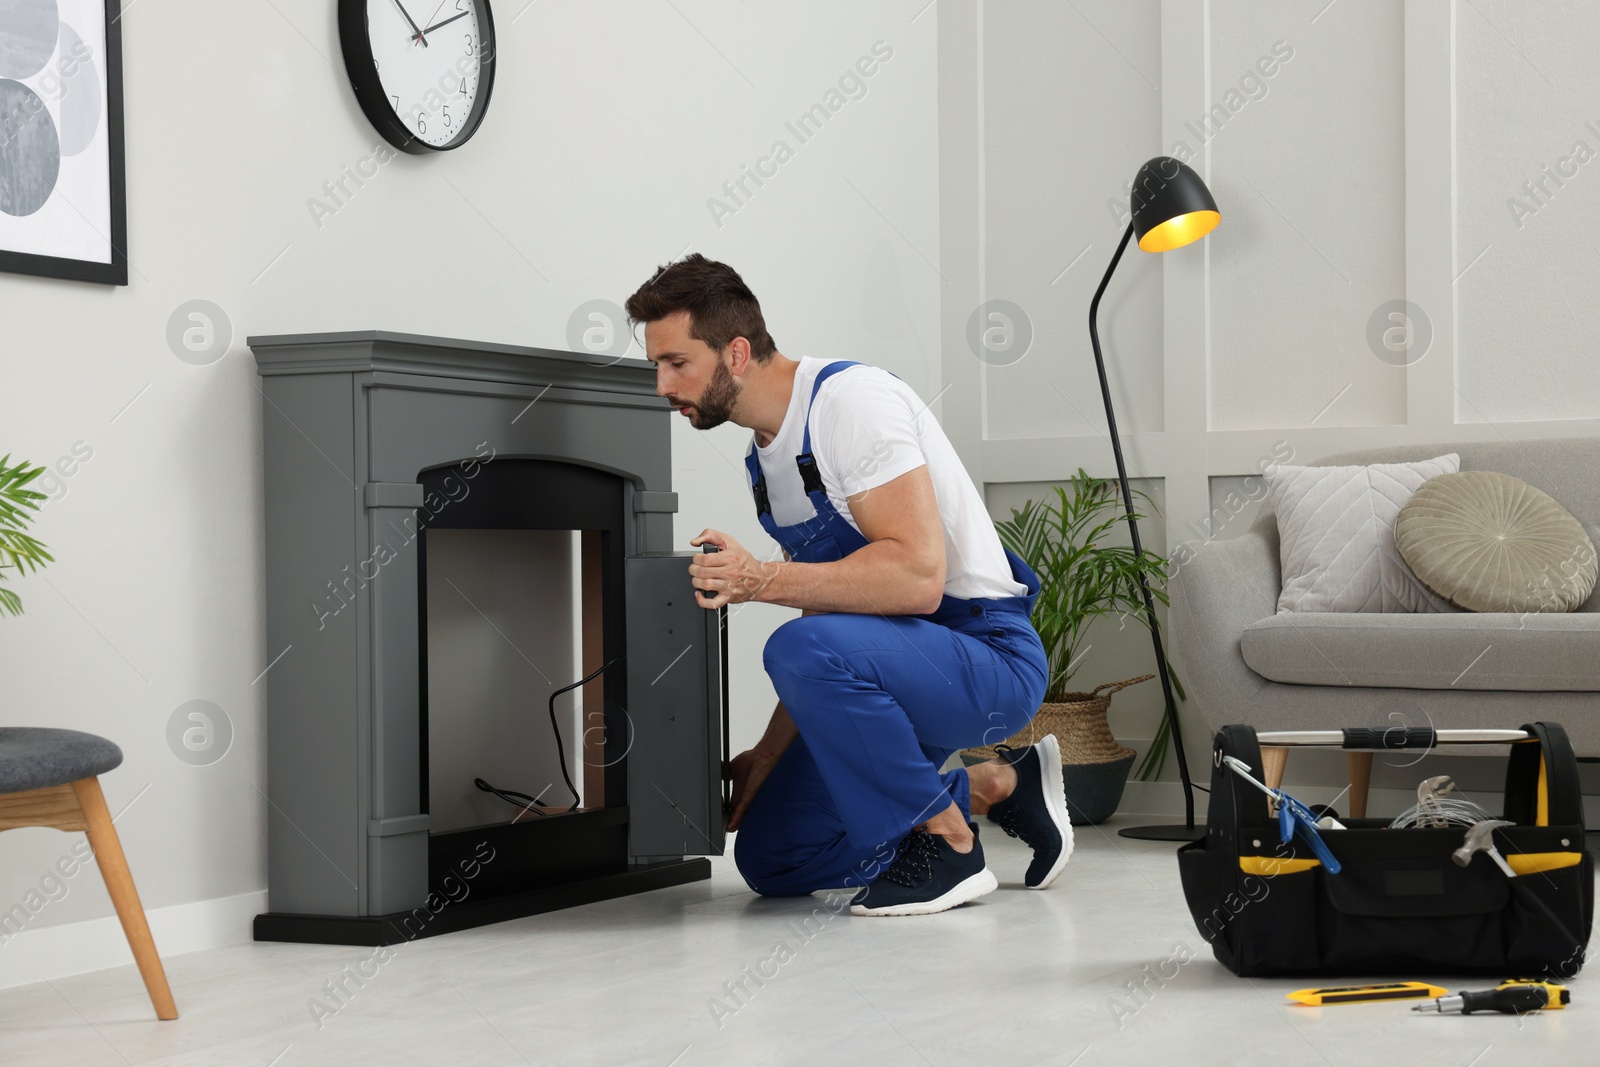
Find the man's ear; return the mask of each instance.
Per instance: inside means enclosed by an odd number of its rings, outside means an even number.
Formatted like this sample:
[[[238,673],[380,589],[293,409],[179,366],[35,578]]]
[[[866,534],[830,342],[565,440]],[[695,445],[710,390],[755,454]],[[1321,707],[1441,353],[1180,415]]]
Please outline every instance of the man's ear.
[[[730,359],[730,371],[736,377],[742,377],[751,362],[751,350],[748,340],[740,335],[730,341],[727,349]]]

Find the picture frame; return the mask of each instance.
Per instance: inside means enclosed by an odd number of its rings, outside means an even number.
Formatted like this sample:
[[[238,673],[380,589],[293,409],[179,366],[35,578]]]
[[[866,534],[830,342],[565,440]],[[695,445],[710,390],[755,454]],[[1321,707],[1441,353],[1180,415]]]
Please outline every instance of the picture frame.
[[[116,285],[128,284],[125,161],[120,23],[122,0],[12,0],[0,14],[0,143],[0,271]]]

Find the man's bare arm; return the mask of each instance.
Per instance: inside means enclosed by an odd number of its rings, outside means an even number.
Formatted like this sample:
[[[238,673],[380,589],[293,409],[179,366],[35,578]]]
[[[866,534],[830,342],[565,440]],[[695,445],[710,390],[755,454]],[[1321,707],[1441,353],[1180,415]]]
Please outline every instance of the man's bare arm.
[[[777,704],[764,734],[754,747],[758,751],[774,759],[782,755],[799,733],[781,700]]]
[[[946,568],[943,528],[927,465],[923,465],[884,484],[846,499],[850,510],[868,544],[837,561],[822,563],[788,562],[772,566],[772,574],[755,600],[819,612],[840,612],[889,615],[930,613],[937,608],[943,596]]]

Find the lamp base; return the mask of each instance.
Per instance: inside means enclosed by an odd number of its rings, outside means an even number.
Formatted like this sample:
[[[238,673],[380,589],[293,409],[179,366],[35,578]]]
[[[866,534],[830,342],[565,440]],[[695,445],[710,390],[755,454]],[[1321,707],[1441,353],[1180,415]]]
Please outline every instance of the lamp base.
[[[1168,824],[1120,828],[1118,832],[1119,836],[1131,839],[1156,841],[1189,842],[1198,841],[1206,836],[1207,828],[1202,824]]]

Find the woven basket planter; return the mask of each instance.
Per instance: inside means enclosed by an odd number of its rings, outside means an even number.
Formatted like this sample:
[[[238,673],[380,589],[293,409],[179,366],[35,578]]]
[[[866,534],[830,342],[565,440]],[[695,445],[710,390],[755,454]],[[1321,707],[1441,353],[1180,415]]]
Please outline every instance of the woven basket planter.
[[[1073,824],[1094,824],[1114,814],[1137,752],[1117,742],[1106,719],[1112,696],[1121,689],[1154,678],[1153,673],[1130,679],[1101,685],[1086,693],[1071,693],[1069,701],[1044,703],[1029,724],[1002,743],[1015,750],[1032,746],[1048,734],[1055,734],[1060,745],[1069,815]],[[996,745],[986,745],[963,750],[963,761],[970,764],[993,759],[997,754]]]

